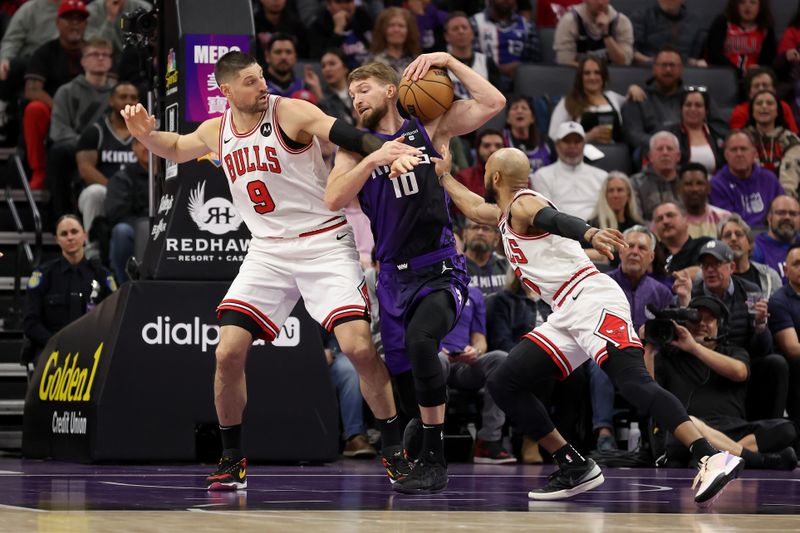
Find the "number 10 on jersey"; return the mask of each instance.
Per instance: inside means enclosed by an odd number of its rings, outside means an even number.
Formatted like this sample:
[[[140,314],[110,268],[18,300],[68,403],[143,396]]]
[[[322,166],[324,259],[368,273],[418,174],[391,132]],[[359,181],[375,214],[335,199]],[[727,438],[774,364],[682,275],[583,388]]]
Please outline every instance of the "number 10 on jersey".
[[[390,178],[396,198],[400,198],[404,196],[409,196],[418,193],[419,189],[416,177],[413,171],[402,174],[399,176],[394,178]]]

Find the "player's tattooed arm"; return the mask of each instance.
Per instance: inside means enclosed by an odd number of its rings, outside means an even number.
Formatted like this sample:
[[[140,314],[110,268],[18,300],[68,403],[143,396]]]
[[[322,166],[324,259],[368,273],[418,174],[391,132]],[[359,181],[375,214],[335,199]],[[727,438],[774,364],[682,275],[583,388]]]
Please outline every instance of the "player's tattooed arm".
[[[450,172],[452,165],[452,156],[446,143],[439,148],[442,158],[432,157],[430,161],[434,162],[435,172],[439,179],[441,184],[446,190],[455,204],[467,218],[482,224],[497,225],[502,212],[496,204],[488,203],[480,196],[470,190],[454,178]]]

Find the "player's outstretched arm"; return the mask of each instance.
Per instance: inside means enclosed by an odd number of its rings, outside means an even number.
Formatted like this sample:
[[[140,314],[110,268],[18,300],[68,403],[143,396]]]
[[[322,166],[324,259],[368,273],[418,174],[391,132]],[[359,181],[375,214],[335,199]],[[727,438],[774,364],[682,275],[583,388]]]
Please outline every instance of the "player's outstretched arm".
[[[439,177],[440,183],[446,190],[455,204],[466,217],[478,223],[496,226],[502,213],[496,204],[488,203],[480,196],[470,190],[454,178],[450,172],[452,165],[452,156],[446,143],[440,147],[441,158],[432,157],[435,167],[435,173]]]
[[[151,116],[141,104],[135,105],[127,105],[120,111],[131,134],[140,141],[155,155],[180,163],[197,158],[217,149],[219,130],[221,119],[215,118],[203,122],[196,131],[185,135],[169,132],[155,131],[155,117]]]
[[[437,127],[437,132],[447,136],[457,136],[473,132],[502,110],[506,103],[506,97],[486,79],[469,67],[444,51],[421,55],[410,64],[404,72],[404,77],[414,80],[421,78],[433,66],[445,67],[453,73],[470,93],[471,99],[455,101],[449,110],[444,114]]]

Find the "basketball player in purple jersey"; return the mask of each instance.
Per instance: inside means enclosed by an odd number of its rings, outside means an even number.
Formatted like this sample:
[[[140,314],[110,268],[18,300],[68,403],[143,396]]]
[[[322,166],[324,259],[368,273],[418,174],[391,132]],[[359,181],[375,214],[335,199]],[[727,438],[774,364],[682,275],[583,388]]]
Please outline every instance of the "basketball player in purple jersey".
[[[403,139],[403,143],[421,150],[420,165],[396,176],[387,165],[378,165],[346,150],[340,150],[329,178],[325,199],[329,209],[339,209],[358,196],[362,209],[370,219],[380,268],[377,291],[380,308],[381,331],[387,365],[393,376],[411,370],[422,421],[423,445],[419,459],[408,476],[395,482],[392,488],[402,493],[428,493],[443,491],[447,485],[447,472],[443,449],[443,428],[447,381],[438,359],[439,344],[453,326],[467,297],[468,276],[464,257],[456,250],[449,210],[449,199],[439,185],[430,157],[439,156],[434,147],[448,143],[451,137],[474,131],[504,107],[506,98],[485,79],[449,54],[440,52],[420,56],[403,72],[406,78],[417,81],[433,66],[448,68],[467,88],[473,98],[456,101],[441,117],[425,122],[412,118],[405,121],[397,111],[398,81],[395,71],[381,63],[371,63],[355,69],[348,77],[349,92],[364,127],[382,139]]]

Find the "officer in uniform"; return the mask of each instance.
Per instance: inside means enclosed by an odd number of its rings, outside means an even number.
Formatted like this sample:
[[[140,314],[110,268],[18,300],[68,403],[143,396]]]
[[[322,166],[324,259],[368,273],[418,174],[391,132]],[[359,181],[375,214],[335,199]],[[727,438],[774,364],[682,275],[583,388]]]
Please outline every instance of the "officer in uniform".
[[[84,255],[84,246],[86,239],[86,234],[80,220],[75,215],[67,214],[60,218],[56,227],[56,238],[62,253],[60,257],[45,263],[34,269],[28,281],[23,311],[23,327],[24,333],[31,345],[23,354],[23,363],[34,362],[52,335],[68,324],[80,317],[116,289],[116,285],[113,275],[97,261],[88,261]]]

